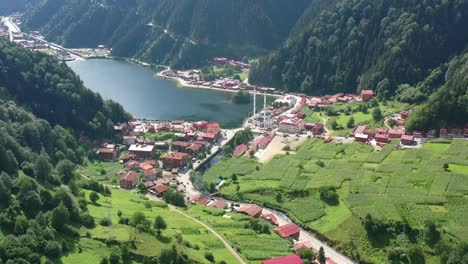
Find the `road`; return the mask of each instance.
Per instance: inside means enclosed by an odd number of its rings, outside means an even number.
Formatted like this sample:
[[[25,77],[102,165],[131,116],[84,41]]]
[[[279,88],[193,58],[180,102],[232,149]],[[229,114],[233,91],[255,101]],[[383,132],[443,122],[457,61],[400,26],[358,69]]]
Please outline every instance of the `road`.
[[[172,205],[168,205],[171,212],[172,211],[178,213],[183,216],[199,224],[205,228],[215,236],[221,241],[222,241],[224,245],[237,260],[242,264],[247,264],[246,262],[238,253],[229,243],[229,242],[216,231],[212,228],[206,224],[192,217],[184,212],[180,210],[176,207]],[[156,201],[160,201],[160,200],[152,195],[148,194],[147,197],[152,200]]]
[[[81,55],[54,43],[46,41],[46,40],[27,33],[21,32],[21,29],[14,23],[12,21],[10,17],[4,17],[3,16],[2,21],[8,28],[10,36],[10,41],[13,41],[13,34],[17,33],[21,33],[37,41],[39,41],[49,45],[50,47],[64,51],[70,54],[72,57],[84,59],[85,58]]]

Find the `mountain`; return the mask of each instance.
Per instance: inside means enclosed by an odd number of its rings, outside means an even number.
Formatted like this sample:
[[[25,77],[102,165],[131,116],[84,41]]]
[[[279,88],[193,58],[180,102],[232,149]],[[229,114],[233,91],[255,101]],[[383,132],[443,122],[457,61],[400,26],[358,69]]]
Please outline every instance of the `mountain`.
[[[27,10],[29,10],[36,6],[40,1],[41,0],[18,0],[10,1],[6,0],[4,1],[0,1],[0,15],[8,15],[14,12],[23,12]]]
[[[25,28],[31,30],[40,30],[48,39],[62,44],[68,47],[95,47],[100,44],[108,45],[116,56],[132,57],[151,62],[171,65],[175,67],[192,67],[216,56],[226,56],[241,59],[245,56],[263,54],[279,47],[290,34],[293,28],[304,27],[296,25],[303,15],[313,16],[324,8],[330,8],[336,1],[312,0],[296,0],[293,5],[289,0],[141,0],[116,1],[61,0],[47,0],[26,15],[24,23]]]
[[[453,0],[430,0],[417,2],[410,0],[351,0],[340,2],[333,10],[322,12],[307,30],[289,39],[283,47],[260,60],[250,73],[250,83],[275,87],[288,91],[312,94],[330,94],[336,92],[355,92],[362,89],[372,89],[383,96],[393,95],[401,84],[415,85],[425,79],[438,67],[446,63],[454,56],[459,55],[468,43],[466,27],[468,23],[468,2]]]
[[[128,115],[120,104],[110,101],[106,101],[98,94],[93,92],[85,87],[77,75],[65,64],[59,62],[51,56],[38,52],[29,51],[9,42],[5,39],[0,39],[0,93],[1,97],[12,100],[28,109],[39,118],[45,119],[53,125],[60,125],[64,127],[73,129],[77,132],[83,132],[88,136],[97,138],[107,136],[112,130],[115,123],[128,120]]]

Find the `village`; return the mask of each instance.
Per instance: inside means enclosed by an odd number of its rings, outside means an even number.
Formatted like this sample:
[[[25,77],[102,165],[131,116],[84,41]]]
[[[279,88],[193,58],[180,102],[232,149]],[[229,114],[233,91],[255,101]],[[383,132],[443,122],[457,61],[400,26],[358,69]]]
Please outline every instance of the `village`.
[[[385,145],[398,140],[397,149],[420,147],[426,137],[436,137],[436,131],[422,132],[417,131],[408,135],[404,129],[404,122],[412,112],[404,110],[387,117],[395,121],[394,128],[382,127],[371,129],[366,125],[357,125],[347,137],[330,136],[324,123],[310,123],[303,120],[307,117],[303,109],[319,109],[330,105],[360,102],[368,102],[374,98],[373,90],[363,90],[360,95],[342,93],[330,96],[309,96],[294,94],[285,95],[267,106],[265,99],[263,110],[257,113],[255,105],[253,115],[238,129],[222,129],[220,124],[203,121],[194,122],[181,120],[165,121],[150,121],[133,119],[126,123],[115,126],[114,130],[119,143],[103,141],[96,153],[101,160],[120,163],[122,167],[114,172],[119,177],[118,188],[147,192],[156,199],[161,199],[167,192],[174,191],[183,195],[187,203],[197,204],[221,209],[230,210],[256,218],[262,218],[277,226],[275,230],[281,237],[293,239],[296,252],[304,248],[317,250],[321,242],[295,224],[280,218],[268,209],[252,204],[234,203],[221,198],[205,194],[194,187],[189,174],[199,169],[212,158],[222,152],[225,146],[230,143],[238,132],[247,129],[254,134],[253,140],[234,146],[231,154],[233,158],[257,158],[261,161],[266,156],[271,157],[285,152],[285,147],[294,144],[299,145],[308,138],[314,137],[323,139],[326,144],[333,141],[350,143],[354,141],[372,145],[378,150]],[[468,137],[468,126],[463,129],[440,129],[439,137]],[[262,263],[302,263],[296,254],[285,257],[266,261]],[[213,183],[216,189],[222,188],[225,179],[219,178]],[[332,258],[327,258],[327,263],[347,263],[338,256],[339,262]],[[253,97],[257,96],[255,87]],[[258,96],[266,95],[259,92]],[[274,145],[279,142],[280,147]]]

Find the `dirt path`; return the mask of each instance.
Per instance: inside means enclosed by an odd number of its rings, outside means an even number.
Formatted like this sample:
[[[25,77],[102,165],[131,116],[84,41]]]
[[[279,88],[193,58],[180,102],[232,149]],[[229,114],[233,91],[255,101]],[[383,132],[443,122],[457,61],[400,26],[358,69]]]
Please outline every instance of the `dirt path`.
[[[176,207],[172,205],[168,205],[169,209],[174,212],[178,213],[187,218],[203,226],[220,240],[222,241],[224,245],[239,262],[241,264],[247,264],[245,261],[238,253],[228,242],[228,241],[212,228],[206,224],[192,217],[184,212],[180,210]],[[153,196],[149,195],[147,195],[148,198],[152,200],[157,200],[157,198]]]
[[[327,127],[326,125],[327,125],[328,120],[324,117],[320,116],[321,119],[323,123],[325,132],[325,136],[329,136],[330,135],[330,131]]]

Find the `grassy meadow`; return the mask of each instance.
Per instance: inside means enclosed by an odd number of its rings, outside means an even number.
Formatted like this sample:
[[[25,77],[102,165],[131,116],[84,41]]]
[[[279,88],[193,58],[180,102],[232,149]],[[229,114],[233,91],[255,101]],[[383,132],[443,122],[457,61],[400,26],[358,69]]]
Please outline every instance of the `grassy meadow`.
[[[305,227],[312,229],[332,240],[336,247],[351,255],[357,251],[362,259],[377,263],[385,263],[387,259],[387,249],[397,243],[396,239],[381,241],[372,241],[368,238],[361,220],[368,214],[384,222],[404,222],[416,229],[422,229],[426,221],[435,222],[449,236],[455,239],[468,242],[468,207],[467,199],[468,187],[468,142],[460,140],[427,142],[421,149],[395,150],[395,141],[377,152],[370,146],[359,143],[346,144],[324,143],[320,140],[310,139],[299,148],[296,154],[276,156],[272,161],[263,165],[252,159],[224,159],[205,173],[204,180],[207,185],[221,176],[227,178],[227,183],[219,192],[233,199],[248,200],[287,211],[290,216]],[[330,187],[336,188],[339,198],[339,204],[332,206],[321,200],[319,188]],[[438,263],[438,258],[434,256],[433,249],[423,246],[427,263]],[[233,182],[231,178],[233,173],[237,174],[238,182]]]
[[[225,247],[223,243],[205,228],[189,219],[182,216],[176,212],[171,212],[163,202],[150,202],[145,197],[130,191],[116,189],[112,189],[112,197],[107,197],[101,196],[96,204],[89,202],[89,212],[96,218],[96,227],[91,229],[83,228],[80,229],[81,239],[75,241],[74,252],[70,253],[63,259],[64,263],[80,263],[85,258],[91,260],[100,260],[102,257],[107,256],[114,250],[119,251],[118,246],[108,246],[103,242],[108,241],[115,241],[122,243],[135,239],[137,248],[131,249],[131,253],[141,256],[159,256],[162,249],[169,249],[175,244],[179,252],[183,252],[191,259],[201,263],[211,263],[204,258],[205,252],[211,252],[217,261],[224,260],[228,263],[236,263],[236,259]],[[148,233],[140,232],[136,229],[130,226],[117,223],[119,222],[118,211],[121,211],[123,216],[127,217],[131,217],[133,213],[139,211],[144,212],[146,218],[152,222],[158,214],[163,217],[167,223],[168,228],[162,232],[162,237],[158,238]],[[110,218],[113,224],[109,227],[100,225],[99,222],[103,218]],[[183,239],[182,243],[177,242],[176,235],[181,235]],[[147,203],[151,203],[152,207],[148,209]],[[98,261],[92,261],[91,263],[98,263]],[[85,195],[88,198],[89,191]]]

